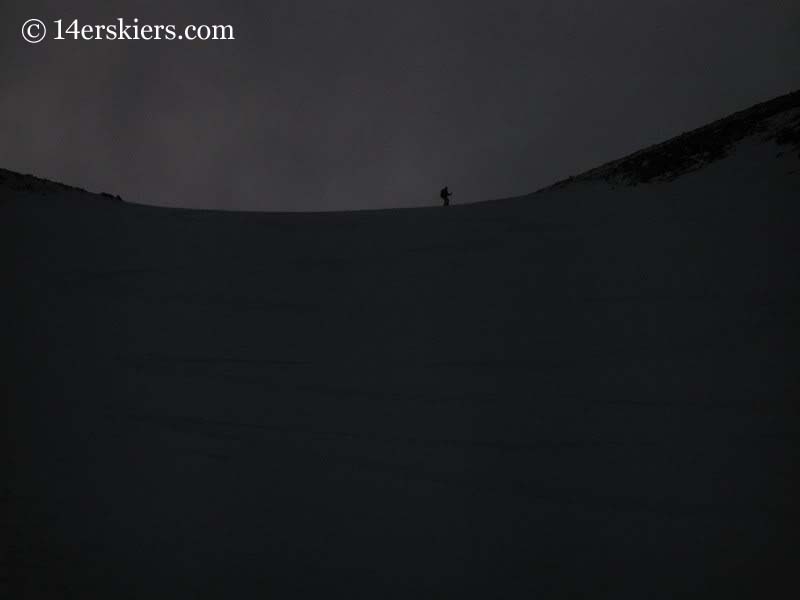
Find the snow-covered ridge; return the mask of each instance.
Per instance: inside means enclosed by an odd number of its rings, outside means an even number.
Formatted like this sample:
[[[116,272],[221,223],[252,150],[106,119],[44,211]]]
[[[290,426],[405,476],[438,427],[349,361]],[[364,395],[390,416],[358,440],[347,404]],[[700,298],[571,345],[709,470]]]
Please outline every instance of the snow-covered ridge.
[[[560,181],[539,190],[544,191],[560,188],[574,182],[604,181],[617,185],[635,185],[648,182],[669,181],[726,157],[735,145],[750,136],[759,135],[765,141],[772,141],[800,154],[800,90],[798,90],[740,111],[701,127]],[[82,188],[0,168],[0,190],[41,194],[85,193],[122,202],[121,196],[104,192],[96,194]]]
[[[91,193],[83,188],[69,185],[43,178],[38,177],[31,174],[23,174],[0,168],[0,187],[13,192],[26,192],[39,194],[62,193]],[[122,200],[120,196],[103,192],[95,195],[103,196],[112,200],[120,201]]]
[[[789,145],[796,150],[800,150],[800,90],[798,90],[759,104],[624,157],[607,163],[576,176],[560,181],[546,189],[563,186],[574,181],[594,181],[601,180],[616,184],[633,185],[655,181],[669,181],[725,157],[738,142],[751,135],[760,135],[766,140],[773,140],[777,143]]]

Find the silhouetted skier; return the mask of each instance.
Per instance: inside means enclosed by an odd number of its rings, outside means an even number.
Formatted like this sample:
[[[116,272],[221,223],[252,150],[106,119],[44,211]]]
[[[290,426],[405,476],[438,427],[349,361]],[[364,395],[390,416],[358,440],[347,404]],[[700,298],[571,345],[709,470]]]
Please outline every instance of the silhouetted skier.
[[[447,207],[448,205],[449,207],[449,199],[452,194],[448,191],[448,187],[446,185],[440,192],[440,197],[442,198],[443,202],[443,206]]]

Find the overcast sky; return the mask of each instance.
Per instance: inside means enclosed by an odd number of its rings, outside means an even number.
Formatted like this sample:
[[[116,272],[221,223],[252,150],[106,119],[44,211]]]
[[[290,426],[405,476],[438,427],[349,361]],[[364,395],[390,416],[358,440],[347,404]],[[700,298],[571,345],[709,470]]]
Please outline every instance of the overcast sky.
[[[366,0],[223,2],[204,0],[182,2],[42,1],[0,3],[0,166],[151,204],[210,208],[270,210],[332,210],[438,204],[438,189],[447,183],[458,203],[522,194],[746,107],[800,87],[800,3],[795,0],[654,0],[396,1]],[[231,24],[236,38],[232,41],[96,41],[47,39],[35,45],[24,42],[20,28],[28,18],[39,18],[53,31],[55,18],[93,25],[115,23],[118,17],[145,24]]]

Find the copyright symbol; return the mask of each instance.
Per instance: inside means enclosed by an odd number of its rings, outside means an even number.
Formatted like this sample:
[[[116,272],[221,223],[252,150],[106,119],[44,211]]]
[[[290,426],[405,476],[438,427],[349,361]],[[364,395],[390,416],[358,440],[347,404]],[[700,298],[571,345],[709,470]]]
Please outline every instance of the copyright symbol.
[[[46,28],[43,22],[38,19],[29,19],[22,25],[22,37],[28,42],[33,44],[41,42],[44,38],[46,34]]]

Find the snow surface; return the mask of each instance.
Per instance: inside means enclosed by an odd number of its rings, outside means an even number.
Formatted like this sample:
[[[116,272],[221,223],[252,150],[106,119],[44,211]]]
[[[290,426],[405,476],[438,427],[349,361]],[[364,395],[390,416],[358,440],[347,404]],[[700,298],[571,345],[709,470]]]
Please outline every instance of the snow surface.
[[[762,133],[741,139],[726,157],[672,180],[627,187],[596,180],[576,181],[525,197],[460,207],[346,213],[256,214],[179,210],[137,206],[73,189],[2,185],[0,234],[10,245],[10,284],[3,293],[11,362],[4,379],[8,388],[8,580],[14,598],[402,598],[611,597],[616,598],[759,597],[765,586],[790,581],[799,558],[794,527],[800,435],[798,428],[800,161],[791,146],[777,144]]]

